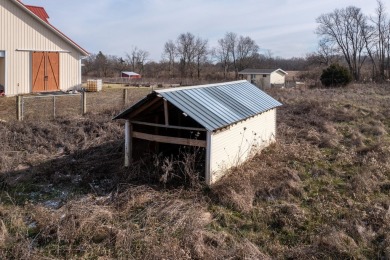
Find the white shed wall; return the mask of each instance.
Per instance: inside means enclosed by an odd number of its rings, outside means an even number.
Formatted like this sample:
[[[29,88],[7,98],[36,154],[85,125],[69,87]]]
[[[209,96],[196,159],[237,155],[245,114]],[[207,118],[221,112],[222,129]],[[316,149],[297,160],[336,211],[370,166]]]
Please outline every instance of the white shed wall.
[[[211,136],[211,150],[210,177],[209,184],[212,184],[222,177],[225,171],[231,167],[239,165],[260,151],[271,143],[275,141],[276,129],[276,109],[273,109],[231,126],[227,129],[220,132],[213,133]]]
[[[73,46],[48,28],[44,24],[33,17],[10,0],[0,0],[0,50],[6,50],[6,70],[5,95],[15,95],[25,93],[30,93],[32,90],[32,78],[31,74],[32,58],[31,52],[27,51],[16,51],[17,49],[24,50],[49,51],[68,51],[71,53],[60,53],[60,90],[67,90],[81,85],[81,66],[80,61],[82,53]]]
[[[269,88],[271,85],[271,79],[269,74],[257,74],[256,77],[256,82],[260,88]]]
[[[285,75],[282,73],[278,71],[271,73],[271,84],[285,84]]]
[[[243,79],[245,79],[249,82],[256,84],[258,87],[263,88],[269,88],[271,85],[271,78],[269,74],[249,74],[245,74],[244,76],[243,74]],[[254,75],[254,77],[251,76]],[[264,75],[266,76],[264,77],[263,75]]]

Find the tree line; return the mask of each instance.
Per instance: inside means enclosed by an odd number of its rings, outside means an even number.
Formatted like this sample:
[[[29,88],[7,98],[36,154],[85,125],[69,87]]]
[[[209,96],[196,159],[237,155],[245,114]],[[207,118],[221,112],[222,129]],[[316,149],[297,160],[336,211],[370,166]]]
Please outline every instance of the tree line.
[[[102,53],[101,51],[97,54],[92,54],[83,61],[83,75],[102,77],[118,77],[121,71],[133,71],[141,74],[145,77],[156,78],[179,78],[214,79],[231,79],[238,78],[238,72],[246,68],[282,68],[285,70],[305,70],[307,63],[305,58],[296,58],[286,59],[279,57],[274,57],[269,49],[265,54],[259,53],[260,46],[253,39],[248,36],[239,35],[233,32],[227,32],[224,37],[218,40],[217,46],[210,47],[208,40],[195,35],[189,32],[179,34],[177,38],[168,40],[164,45],[161,60],[157,62],[149,60],[149,52],[138,47],[134,47],[122,57]]]
[[[375,15],[364,15],[359,7],[351,6],[341,9],[335,9],[333,12],[320,15],[317,19],[318,26],[316,32],[320,38],[318,51],[308,56],[308,58],[323,64],[328,65],[341,61],[345,63],[354,79],[357,81],[361,80],[363,65],[367,64],[370,68],[370,77],[375,80],[380,81],[384,80],[390,76],[390,20],[386,12],[383,2],[378,0]]]
[[[281,68],[285,70],[292,70],[309,71],[313,68],[322,69],[336,63],[346,66],[355,81],[360,81],[368,78],[377,81],[382,81],[390,78],[390,21],[383,2],[377,0],[377,7],[374,15],[365,15],[359,7],[350,6],[320,15],[316,20],[318,25],[315,32],[319,37],[318,47],[316,51],[308,54],[304,57],[288,58],[274,57],[270,49],[260,54],[260,46],[250,37],[231,32],[227,32],[222,38],[218,40],[216,46],[210,46],[208,39],[202,38],[189,32],[179,34],[176,39],[171,39],[165,42],[160,61],[149,61],[149,52],[138,47],[134,47],[122,57],[100,53],[91,55],[84,60],[83,74],[98,77],[112,77],[119,76],[121,71],[128,70],[140,73],[145,77],[156,78],[178,78],[211,79],[219,80],[224,79],[237,79],[239,71],[248,68]],[[313,73],[312,78],[319,79],[319,74]]]

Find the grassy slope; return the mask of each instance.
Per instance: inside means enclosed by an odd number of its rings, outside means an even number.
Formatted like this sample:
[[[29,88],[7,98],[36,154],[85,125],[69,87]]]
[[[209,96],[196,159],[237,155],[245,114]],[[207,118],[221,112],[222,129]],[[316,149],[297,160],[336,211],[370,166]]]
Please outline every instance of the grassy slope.
[[[278,112],[278,142],[247,163],[232,170],[229,176],[211,188],[201,186],[166,188],[155,181],[150,173],[156,169],[149,165],[126,170],[122,168],[122,125],[109,119],[115,112],[107,111],[97,114],[89,114],[84,118],[62,118],[49,122],[0,123],[0,130],[4,141],[0,147],[1,194],[0,215],[0,258],[96,258],[100,256],[112,258],[200,258],[204,259],[229,257],[265,259],[270,258],[390,258],[390,139],[390,88],[361,85],[341,90],[310,90],[288,89],[275,90],[271,94],[285,104]]]

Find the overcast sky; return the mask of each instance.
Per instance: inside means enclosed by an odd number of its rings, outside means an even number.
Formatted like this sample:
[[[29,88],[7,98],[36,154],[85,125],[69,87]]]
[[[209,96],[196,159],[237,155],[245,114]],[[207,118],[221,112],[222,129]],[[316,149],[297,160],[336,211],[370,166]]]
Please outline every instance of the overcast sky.
[[[100,51],[104,53],[123,57],[135,47],[148,51],[150,60],[160,61],[164,43],[171,39],[175,40],[180,33],[190,32],[195,35],[208,40],[210,47],[216,46],[218,39],[222,38],[226,32],[234,32],[240,35],[251,37],[260,47],[260,53],[271,51],[272,55],[286,58],[295,57],[304,57],[306,53],[314,51],[317,45],[318,39],[315,33],[316,24],[315,19],[321,14],[331,12],[337,8],[342,8],[351,5],[361,8],[364,14],[373,15],[377,5],[376,0],[237,0],[91,0],[23,0],[24,4],[43,6],[50,17],[49,21],[77,43],[91,53],[96,53]]]

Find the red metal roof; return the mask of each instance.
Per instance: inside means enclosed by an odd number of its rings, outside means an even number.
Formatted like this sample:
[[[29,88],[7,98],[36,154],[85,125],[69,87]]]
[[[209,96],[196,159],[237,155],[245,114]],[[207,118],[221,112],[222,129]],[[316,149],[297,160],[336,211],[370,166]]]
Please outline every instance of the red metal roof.
[[[27,8],[43,20],[48,23],[49,23],[48,19],[49,17],[47,13],[43,7],[27,5],[25,5]]]

